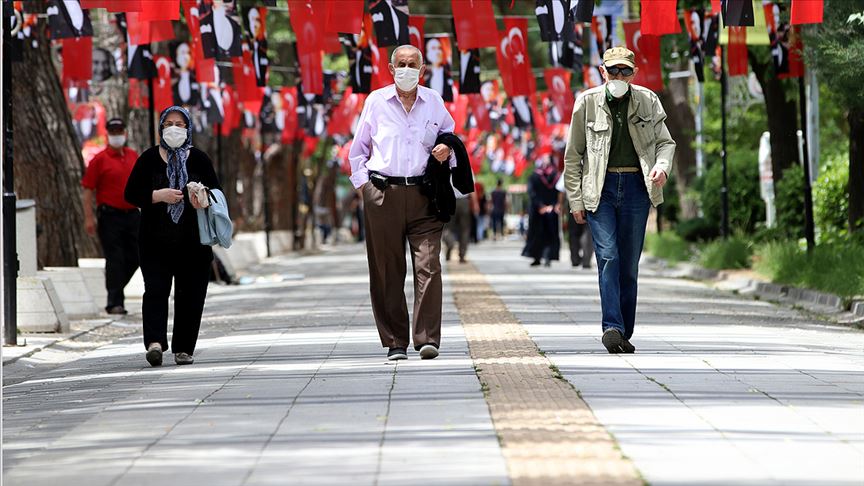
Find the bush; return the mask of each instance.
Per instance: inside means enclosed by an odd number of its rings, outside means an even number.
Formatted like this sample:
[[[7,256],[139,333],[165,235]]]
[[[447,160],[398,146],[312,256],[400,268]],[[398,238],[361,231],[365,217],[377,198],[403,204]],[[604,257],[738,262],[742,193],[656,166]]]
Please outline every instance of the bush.
[[[752,244],[742,236],[738,235],[730,238],[717,240],[707,244],[702,249],[700,257],[700,263],[703,267],[716,270],[749,268],[751,265],[751,259],[753,252]]]
[[[816,246],[812,254],[808,256],[805,249],[796,242],[785,241],[767,243],[757,248],[753,259],[755,269],[769,278],[774,282],[813,289],[836,294],[845,297],[864,295],[864,240],[852,238],[846,238]]]
[[[848,230],[848,182],[849,176],[848,153],[830,157],[823,167],[816,183],[813,188],[814,216],[816,226],[821,234],[844,233]]]
[[[777,227],[790,239],[804,238],[805,219],[804,206],[804,172],[802,166],[794,165],[783,171],[783,177],[775,188],[775,198],[777,222]]]
[[[758,222],[764,220],[765,214],[765,206],[760,196],[759,177],[756,150],[744,150],[730,153],[728,157],[728,175],[729,223],[731,229],[742,231],[748,234],[754,230]],[[705,219],[719,229],[721,225],[722,195],[722,164],[715,159],[698,183],[697,186]]]
[[[646,234],[645,245],[646,251],[655,257],[667,260],[672,263],[688,260],[692,253],[690,245],[679,236],[672,232],[664,232],[659,234],[655,233]]]
[[[705,218],[699,217],[679,222],[675,229],[676,233],[685,240],[690,242],[709,241],[717,238],[720,234],[719,226]]]

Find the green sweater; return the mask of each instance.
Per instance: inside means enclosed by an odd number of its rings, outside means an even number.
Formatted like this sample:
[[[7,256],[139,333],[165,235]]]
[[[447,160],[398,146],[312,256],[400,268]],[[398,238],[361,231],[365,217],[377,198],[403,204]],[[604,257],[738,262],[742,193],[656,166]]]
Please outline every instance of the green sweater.
[[[612,116],[612,127],[611,142],[608,163],[608,167],[640,167],[639,159],[634,147],[629,130],[627,117],[630,97],[630,89],[621,99],[614,98],[606,89],[606,100]]]

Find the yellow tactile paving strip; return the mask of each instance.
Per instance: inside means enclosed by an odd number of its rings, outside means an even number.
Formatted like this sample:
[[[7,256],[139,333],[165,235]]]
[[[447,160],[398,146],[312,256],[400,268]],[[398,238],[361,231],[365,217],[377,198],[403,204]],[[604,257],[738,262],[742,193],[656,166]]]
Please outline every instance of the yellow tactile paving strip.
[[[481,273],[471,263],[450,265],[448,274],[452,285],[455,303],[463,325],[476,371],[482,385],[513,485],[643,485],[633,464],[623,456],[612,437],[602,426],[577,392],[539,350],[518,320],[512,315]]]

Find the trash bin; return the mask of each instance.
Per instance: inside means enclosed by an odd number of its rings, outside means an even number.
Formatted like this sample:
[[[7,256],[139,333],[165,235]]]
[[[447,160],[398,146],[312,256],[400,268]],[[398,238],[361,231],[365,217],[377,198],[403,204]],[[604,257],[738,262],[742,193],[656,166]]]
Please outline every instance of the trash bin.
[[[35,200],[30,199],[16,200],[16,241],[19,266],[18,276],[35,276],[37,271],[37,247],[36,224],[36,205]]]

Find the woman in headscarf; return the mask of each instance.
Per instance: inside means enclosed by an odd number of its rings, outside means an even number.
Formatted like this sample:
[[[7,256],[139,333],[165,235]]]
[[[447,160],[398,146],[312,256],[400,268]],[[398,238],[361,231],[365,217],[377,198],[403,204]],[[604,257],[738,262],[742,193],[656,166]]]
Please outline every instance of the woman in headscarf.
[[[556,185],[559,174],[549,155],[545,155],[540,164],[530,177],[528,183],[528,193],[530,201],[528,234],[522,256],[533,258],[531,266],[539,266],[542,259],[545,266],[550,266],[550,260],[559,260],[560,240],[558,224],[560,209],[558,202],[558,192]]]
[[[211,247],[200,243],[196,212],[199,206],[195,198],[189,199],[187,182],[198,182],[211,189],[221,189],[211,161],[206,154],[192,146],[192,120],[188,111],[178,106],[171,106],[161,114],[159,127],[160,143],[142,153],[136,162],[125,188],[125,199],[142,210],[139,238],[140,265],[145,283],[145,292],[143,298],[143,334],[147,361],[153,366],[162,365],[162,353],[168,349],[167,334],[168,304],[173,279],[175,288],[173,333],[171,347],[176,365],[192,364],[207,290],[210,268],[213,256]]]

